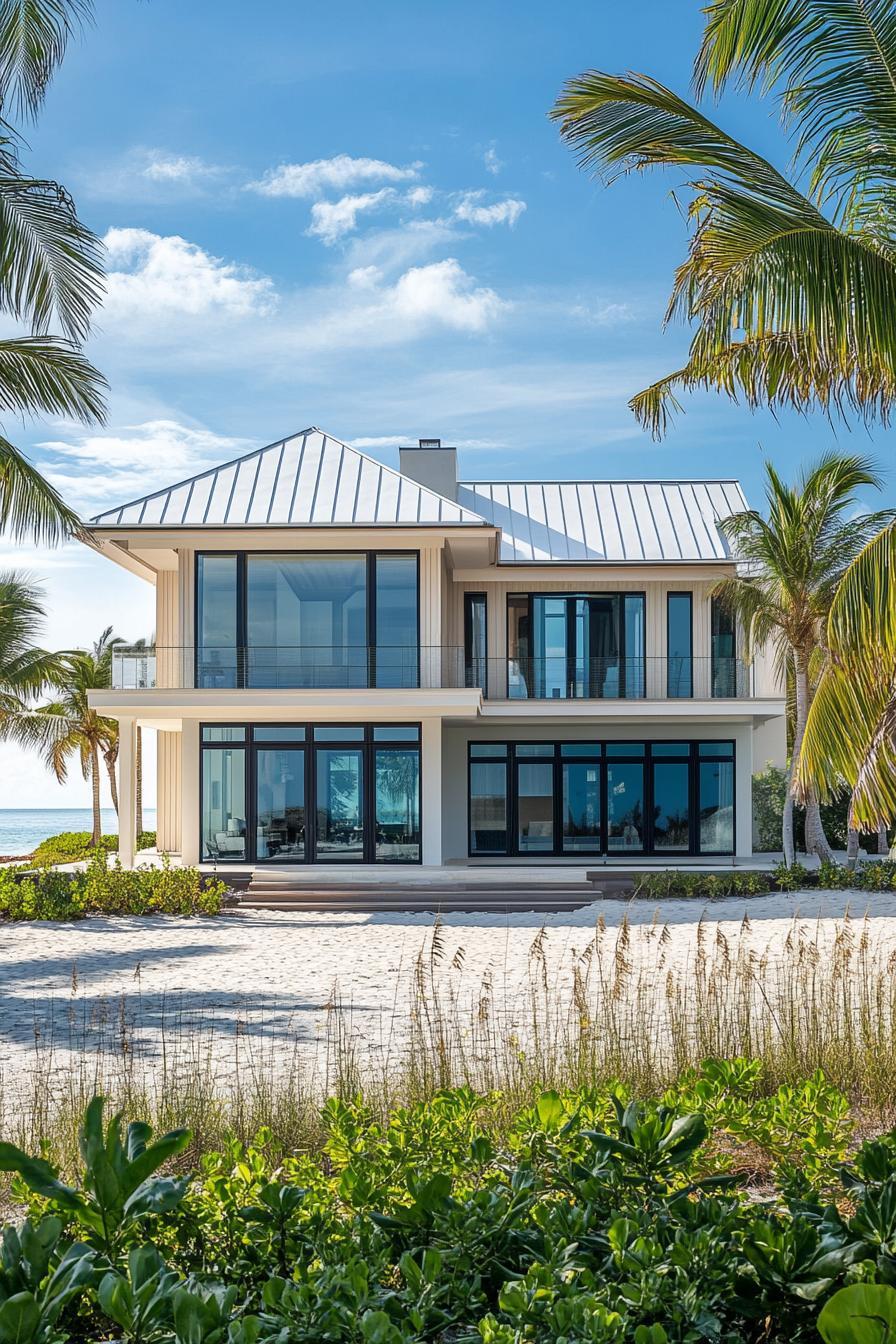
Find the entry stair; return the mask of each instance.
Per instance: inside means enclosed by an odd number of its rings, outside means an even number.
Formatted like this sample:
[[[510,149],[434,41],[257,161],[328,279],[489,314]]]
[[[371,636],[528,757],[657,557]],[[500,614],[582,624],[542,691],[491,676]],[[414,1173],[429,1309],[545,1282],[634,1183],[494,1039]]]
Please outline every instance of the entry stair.
[[[430,882],[410,877],[355,882],[334,876],[332,881],[317,874],[303,876],[300,869],[256,869],[239,895],[239,909],[360,913],[410,912],[429,913],[506,913],[515,912],[563,913],[584,908],[608,893],[602,880],[600,888],[592,881],[573,878],[568,882],[532,880],[478,881],[468,873],[450,881]]]

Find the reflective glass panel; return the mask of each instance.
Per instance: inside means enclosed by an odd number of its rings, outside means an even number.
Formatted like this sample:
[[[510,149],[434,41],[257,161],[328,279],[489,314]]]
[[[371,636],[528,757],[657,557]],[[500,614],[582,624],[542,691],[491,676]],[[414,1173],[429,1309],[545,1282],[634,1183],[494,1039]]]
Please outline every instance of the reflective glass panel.
[[[655,761],[653,768],[654,846],[655,850],[687,852],[690,846],[689,829],[689,785],[690,767],[687,761]]]
[[[643,698],[645,694],[645,676],[646,670],[645,647],[645,600],[643,594],[626,594],[623,600],[624,606],[625,654],[625,696],[631,698]]]
[[[529,607],[528,597],[523,594],[512,594],[507,597],[508,698],[528,698],[533,694]]]
[[[551,762],[517,762],[517,787],[518,849],[521,854],[552,852],[554,847],[554,768]]]
[[[507,765],[502,762],[474,761],[470,764],[470,851],[474,854],[503,854],[507,852]]]
[[[470,743],[469,750],[471,758],[482,757],[506,757],[508,750],[507,744],[502,742],[496,742],[494,743]]]
[[[419,741],[420,728],[416,726],[374,726],[373,731],[373,738],[377,741]]]
[[[734,613],[719,598],[713,597],[711,601],[711,660],[712,696],[716,698],[733,697],[737,690],[737,670],[735,640],[736,630]]]
[[[363,739],[364,732],[362,726],[330,727],[316,726],[313,730],[315,742],[332,742],[355,741]]]
[[[580,757],[601,756],[601,743],[563,743],[561,746],[561,755],[564,757]]]
[[[487,607],[485,594],[466,593],[465,600],[465,686],[486,688],[487,658]]]
[[[553,758],[555,751],[555,747],[553,743],[524,743],[517,744],[515,749],[517,757],[548,757]]]
[[[363,821],[363,774],[362,753],[361,749],[320,747],[316,751],[316,858],[320,860],[359,861],[363,859],[364,844]]]
[[[202,787],[202,822],[201,851],[203,861],[241,861],[246,859],[247,828],[245,748],[208,748],[201,751]]]
[[[672,698],[688,698],[693,694],[692,681],[692,596],[690,592],[668,593],[667,602],[667,697]]]
[[[643,756],[645,753],[645,746],[643,742],[639,743],[631,742],[614,742],[605,744],[605,750],[607,755],[616,757],[635,756]]]
[[[563,807],[563,819],[562,848],[565,853],[592,852],[600,850],[600,802],[600,767],[598,763],[565,762],[562,767]]]
[[[690,753],[690,747],[689,743],[651,743],[651,753],[655,757],[689,757]]]
[[[255,741],[294,741],[301,742],[305,740],[306,730],[304,726],[258,726],[253,729],[253,737]]]
[[[734,850],[734,761],[701,761],[699,767],[699,846],[701,853],[727,853]]]
[[[246,728],[242,726],[216,725],[203,727],[202,732],[202,742],[241,742],[246,740]]]
[[[575,660],[572,672],[573,694],[580,698],[619,698],[620,603],[617,596],[578,597],[569,601],[574,627]]]
[[[734,743],[731,741],[720,741],[716,742],[701,742],[699,745],[699,756],[717,756],[730,757],[734,755]]]
[[[642,763],[609,762],[607,769],[608,850],[613,851],[643,851],[645,846],[644,787],[644,768]]]
[[[420,814],[419,751],[415,748],[396,749],[380,747],[376,750],[375,769],[375,839],[376,859],[384,861],[417,861],[420,857]]]
[[[567,599],[537,595],[532,598],[532,618],[533,622],[532,643],[535,696],[542,699],[566,698],[570,693],[567,680]]]
[[[246,681],[251,687],[326,688],[362,688],[368,686],[367,622],[367,568],[365,555],[295,553],[279,555],[247,555],[247,626]]]
[[[306,832],[305,787],[305,752],[302,748],[266,749],[256,751],[256,856],[258,860],[283,859],[302,860],[305,856]]]
[[[231,555],[199,554],[197,558],[197,638],[196,675],[198,688],[236,688],[238,683],[237,632],[237,556]]]
[[[381,687],[415,687],[419,684],[418,615],[418,569],[416,552],[403,555],[377,555],[375,559],[376,643],[375,660],[376,686]]]

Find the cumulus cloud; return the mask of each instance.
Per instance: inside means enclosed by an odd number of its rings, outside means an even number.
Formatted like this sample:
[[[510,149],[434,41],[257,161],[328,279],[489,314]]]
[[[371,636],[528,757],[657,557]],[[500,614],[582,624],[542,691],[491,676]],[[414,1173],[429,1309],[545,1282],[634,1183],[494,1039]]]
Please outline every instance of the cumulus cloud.
[[[434,195],[434,191],[432,187],[428,186],[417,186],[408,190],[405,195],[405,200],[410,204],[415,207],[423,206],[430,203]]]
[[[491,227],[501,223],[513,227],[526,208],[526,203],[518,199],[510,198],[488,205],[481,204],[484,192],[465,192],[455,206],[454,211],[455,218],[468,223]]]
[[[494,143],[492,143],[483,153],[483,162],[487,171],[493,175],[498,175],[504,166],[503,162],[498,156]]]
[[[163,325],[172,317],[215,314],[236,317],[270,314],[278,300],[272,281],[248,268],[221,259],[177,235],[162,236],[140,228],[112,228],[104,237],[108,259],[107,292],[100,321],[106,327],[132,321],[142,328]]]
[[[144,177],[154,182],[189,183],[218,175],[222,170],[216,166],[207,163],[197,156],[168,154],[160,150],[148,150],[146,154],[146,161],[141,173]]]
[[[454,257],[430,265],[412,268],[400,276],[389,295],[389,302],[398,316],[416,322],[431,320],[458,330],[473,332],[482,331],[498,317],[507,305],[492,289],[478,286]]]
[[[315,202],[311,209],[311,221],[307,233],[312,236],[320,237],[324,243],[331,245],[357,227],[357,217],[359,213],[373,210],[394,199],[395,193],[392,188],[384,188],[375,192],[344,196],[334,202],[324,201]]]
[[[211,191],[231,190],[230,180],[234,171],[231,167],[209,162],[196,155],[174,152],[162,148],[136,146],[114,161],[91,168],[82,166],[79,178],[81,190],[95,198],[110,200],[144,201],[201,196]]]
[[[248,189],[270,197],[314,198],[328,191],[343,191],[361,184],[378,182],[393,183],[416,180],[423,165],[418,162],[403,167],[378,159],[341,154],[331,158],[291,164],[282,164],[264,174],[262,178],[248,184]]]

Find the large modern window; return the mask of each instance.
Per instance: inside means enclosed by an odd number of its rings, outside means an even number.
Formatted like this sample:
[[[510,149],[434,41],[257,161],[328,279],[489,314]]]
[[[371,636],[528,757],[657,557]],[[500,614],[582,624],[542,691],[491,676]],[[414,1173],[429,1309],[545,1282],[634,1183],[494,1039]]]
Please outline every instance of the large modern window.
[[[485,593],[469,593],[464,594],[464,686],[480,688],[487,692],[487,601]]]
[[[597,854],[731,854],[734,850],[734,743],[729,741],[579,742],[473,742],[469,744],[469,851],[471,855],[562,856]]]
[[[590,594],[541,594],[510,594],[507,599],[508,697],[545,699],[642,697],[645,693],[645,602],[644,593]]]
[[[201,732],[201,806],[202,858],[207,861],[304,862],[419,862],[421,857],[420,725],[289,725],[206,725]]]
[[[711,663],[712,697],[717,698],[734,697],[737,693],[736,622],[732,609],[718,597],[712,597],[711,602]]]
[[[311,688],[413,687],[419,685],[418,617],[418,558],[416,553],[276,553],[202,554],[197,557],[197,684],[201,686],[233,686]]]
[[[667,664],[666,677],[668,698],[690,698],[693,693],[692,634],[692,594],[688,592],[668,592],[667,597]]]

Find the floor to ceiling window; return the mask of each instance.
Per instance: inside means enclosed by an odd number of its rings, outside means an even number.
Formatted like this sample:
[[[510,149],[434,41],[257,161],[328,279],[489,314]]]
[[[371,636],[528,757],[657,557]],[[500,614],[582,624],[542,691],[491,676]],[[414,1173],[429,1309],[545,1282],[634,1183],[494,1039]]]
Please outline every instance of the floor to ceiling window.
[[[645,695],[645,598],[643,593],[589,594],[535,594],[509,594],[507,600],[508,694],[510,698],[564,699],[573,698],[639,698]]]
[[[201,853],[204,861],[307,862],[419,862],[421,857],[420,734],[419,725],[290,725],[207,725],[201,729]]]
[[[319,552],[249,553],[222,555],[206,552],[197,556],[196,582],[197,622],[196,678],[198,686],[317,688],[416,687],[419,683],[419,588],[417,552]]]
[[[734,850],[734,742],[473,742],[469,744],[469,855],[550,856],[600,854],[731,854]]]

